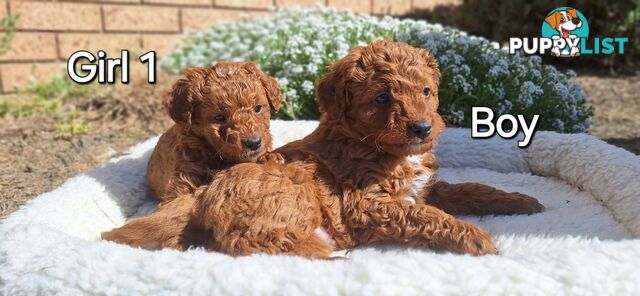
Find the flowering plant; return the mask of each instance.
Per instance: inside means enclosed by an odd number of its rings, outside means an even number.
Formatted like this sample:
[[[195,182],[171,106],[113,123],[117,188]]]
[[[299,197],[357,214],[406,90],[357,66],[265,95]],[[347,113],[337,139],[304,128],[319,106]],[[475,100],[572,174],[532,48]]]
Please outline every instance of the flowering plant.
[[[580,86],[575,81],[573,72],[562,73],[551,66],[542,65],[539,58],[508,54],[499,48],[498,44],[479,37],[468,36],[465,32],[422,21],[385,17],[381,19],[365,15],[355,15],[350,12],[320,7],[312,10],[302,10],[276,11],[272,18],[263,18],[214,26],[207,32],[190,34],[185,37],[182,45],[162,61],[164,68],[176,74],[186,67],[209,65],[221,60],[237,61],[248,60],[257,62],[265,72],[277,79],[282,88],[284,97],[283,106],[276,116],[281,118],[314,119],[319,115],[314,96],[314,82],[325,73],[328,64],[344,56],[352,46],[365,44],[375,39],[389,39],[405,42],[411,45],[428,49],[438,60],[442,74],[440,90],[441,113],[449,124],[470,126],[471,106],[484,106],[492,108],[498,113],[518,113],[530,118],[535,114],[541,114],[538,125],[542,129],[564,132],[586,132],[592,111],[586,104],[585,96]]]

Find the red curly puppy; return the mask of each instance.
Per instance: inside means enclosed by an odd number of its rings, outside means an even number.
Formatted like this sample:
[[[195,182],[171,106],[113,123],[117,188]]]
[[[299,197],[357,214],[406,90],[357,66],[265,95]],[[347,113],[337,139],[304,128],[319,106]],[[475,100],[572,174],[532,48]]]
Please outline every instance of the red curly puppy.
[[[163,103],[176,124],[161,136],[148,164],[147,173],[147,182],[155,195],[161,202],[178,195],[192,193],[197,187],[210,181],[211,173],[242,162],[254,162],[271,149],[271,135],[269,131],[270,116],[269,107],[278,110],[280,102],[280,88],[275,80],[267,76],[252,62],[221,62],[211,67],[188,69],[184,72],[187,78],[178,80],[174,85],[170,95]]]
[[[535,199],[518,193],[509,194],[484,185],[470,183],[453,185],[434,181],[437,165],[433,149],[445,124],[437,111],[440,74],[436,61],[426,50],[388,41],[378,41],[364,47],[355,47],[345,57],[333,64],[317,85],[316,92],[322,116],[318,128],[308,136],[275,150],[285,157],[287,164],[239,164],[215,176],[210,185],[197,190],[197,202],[187,233],[200,229],[205,235],[203,244],[210,249],[234,255],[246,255],[254,253],[287,254],[326,259],[334,249],[348,249],[377,242],[397,242],[416,247],[479,255],[496,253],[496,248],[490,236],[475,225],[458,220],[444,211],[454,214],[530,213],[543,209]],[[422,161],[412,163],[406,158],[410,155],[422,155]],[[416,179],[422,181],[421,186],[414,187]]]
[[[253,62],[221,62],[211,67],[187,69],[184,78],[177,81],[163,104],[176,124],[161,136],[150,159],[147,170],[147,182],[155,197],[161,201],[157,211],[149,216],[136,219],[122,227],[102,234],[105,239],[136,246],[155,247],[162,246],[175,247],[177,243],[174,233],[185,227],[193,202],[193,192],[200,186],[210,182],[214,174],[237,163],[272,160],[278,160],[278,154],[270,154],[272,139],[269,129],[270,119],[269,107],[278,110],[280,102],[280,88],[275,80],[267,76]]]

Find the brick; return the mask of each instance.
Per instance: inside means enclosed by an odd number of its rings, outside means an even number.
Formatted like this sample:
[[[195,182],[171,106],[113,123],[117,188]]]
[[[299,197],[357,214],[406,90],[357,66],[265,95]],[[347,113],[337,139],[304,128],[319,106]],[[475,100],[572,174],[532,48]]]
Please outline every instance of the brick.
[[[38,60],[53,60],[57,59],[57,53],[56,42],[54,33],[37,33],[19,32],[15,34],[9,46],[9,50],[0,56],[0,61],[8,61],[10,60],[15,61]]]
[[[164,32],[179,32],[179,26],[178,9],[171,7],[128,6],[122,6],[106,5],[104,7],[105,29],[108,31],[119,31]]]
[[[462,4],[462,0],[413,0],[413,9],[424,10],[431,10],[437,7],[442,6],[455,6],[460,5]]]
[[[276,0],[276,6],[280,8],[285,8],[300,7],[304,8],[313,7],[317,5],[317,4],[326,5],[326,1],[310,0],[302,0],[298,1],[294,0]]]
[[[211,6],[212,4],[212,0],[143,0],[144,3],[165,4],[189,5],[207,6]]]
[[[247,11],[228,9],[182,9],[182,27],[184,32],[193,31],[205,31],[214,25],[221,22],[227,22],[238,21],[245,17],[255,17],[272,15],[271,13],[264,11]]]
[[[217,23],[231,21],[236,21],[241,19],[242,11],[238,10],[218,9],[210,9],[206,10],[202,9],[182,9],[182,28],[184,32],[193,31],[205,31]]]
[[[10,8],[12,15],[20,15],[20,19],[17,23],[17,29],[55,30],[97,31],[101,30],[101,26],[100,6],[96,4],[66,3],[50,2],[10,2]]]
[[[237,7],[248,8],[268,8],[273,6],[273,0],[215,0],[215,6]]]
[[[135,34],[94,34],[74,33],[58,34],[60,58],[67,59],[73,53],[79,50],[87,50],[95,55],[98,50],[104,50],[107,54],[108,57],[119,57],[121,49],[127,49],[133,52],[138,52],[141,48],[140,37]]]
[[[344,0],[328,0],[328,5],[336,8],[340,10],[344,9],[348,9],[356,13],[367,13],[367,14],[371,13],[371,5],[370,1],[366,1]]]
[[[140,0],[100,0],[100,2],[115,3],[139,3],[142,1]]]
[[[34,64],[30,63],[22,63],[0,64],[0,73],[2,84],[2,90],[5,92],[13,91],[20,87],[24,86],[28,83],[35,80],[43,80],[64,73],[64,65],[56,62],[50,63],[38,63]]]
[[[411,1],[401,0],[373,0],[372,14],[377,14],[402,15],[411,12]]]
[[[181,35],[177,34],[172,35],[168,34],[164,34],[158,35],[155,34],[151,35],[142,35],[142,40],[144,53],[153,50],[157,52],[157,56],[161,57],[165,56],[173,51],[179,42]]]
[[[245,12],[241,17],[243,17],[245,16],[251,19],[252,18],[259,18],[263,17],[270,18],[273,16],[273,13],[269,11],[247,11],[249,12]]]
[[[7,8],[7,4],[6,1],[0,1],[0,18],[3,18],[7,16],[8,14]]]

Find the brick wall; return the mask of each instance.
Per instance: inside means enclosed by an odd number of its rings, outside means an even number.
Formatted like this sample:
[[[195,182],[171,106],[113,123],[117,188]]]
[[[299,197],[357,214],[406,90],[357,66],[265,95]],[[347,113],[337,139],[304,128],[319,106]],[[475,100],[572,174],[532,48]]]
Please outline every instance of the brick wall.
[[[50,1],[0,0],[0,18],[10,15],[20,15],[16,32],[9,51],[0,56],[0,92],[5,93],[10,92],[34,79],[43,79],[61,72],[62,66],[71,53],[82,49],[96,53],[97,49],[104,49],[108,55],[118,55],[121,48],[144,52],[155,49],[160,57],[171,51],[179,39],[181,33],[191,31],[202,31],[219,21],[231,21],[239,19],[243,16],[254,16],[269,15],[269,7],[309,7],[318,3],[339,8],[348,8],[356,12],[399,15],[407,13],[414,9],[428,9],[440,5],[457,3],[459,0],[311,0],[241,0],[237,1],[227,0],[74,0]]]

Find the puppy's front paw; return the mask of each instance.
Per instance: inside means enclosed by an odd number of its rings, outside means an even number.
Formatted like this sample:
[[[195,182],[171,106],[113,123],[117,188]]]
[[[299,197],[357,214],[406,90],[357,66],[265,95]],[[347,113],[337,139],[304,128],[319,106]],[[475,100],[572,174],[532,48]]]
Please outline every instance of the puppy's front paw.
[[[104,240],[111,241],[122,244],[127,244],[130,240],[127,239],[119,234],[119,228],[115,228],[117,229],[112,229],[111,231],[103,232],[101,234],[101,239]]]
[[[159,242],[137,239],[136,238],[126,234],[126,230],[124,233],[121,228],[117,228],[110,231],[101,233],[101,239],[114,242],[120,244],[128,245],[134,247],[139,247],[145,249],[152,250],[156,250],[162,248]]]
[[[536,199],[527,195],[516,192],[514,193],[508,193],[509,197],[506,203],[508,209],[505,214],[532,214],[537,213],[542,211],[546,208]]]
[[[257,159],[257,163],[262,164],[271,163],[282,164],[286,163],[284,158],[280,153],[276,152],[268,152],[261,156]]]
[[[463,230],[458,241],[458,245],[452,251],[459,253],[475,255],[476,256],[492,254],[497,254],[498,252],[491,236],[475,225],[462,222],[461,226]]]

